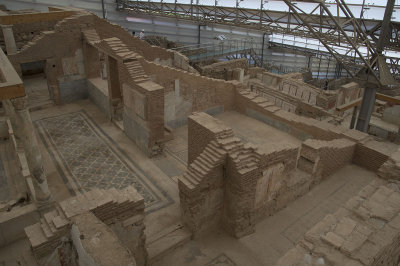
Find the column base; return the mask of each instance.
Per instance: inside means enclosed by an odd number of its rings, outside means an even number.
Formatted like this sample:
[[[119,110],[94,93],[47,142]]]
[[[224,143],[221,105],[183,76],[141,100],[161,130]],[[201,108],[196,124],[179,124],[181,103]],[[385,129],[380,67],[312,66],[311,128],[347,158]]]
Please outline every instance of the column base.
[[[44,213],[49,211],[55,208],[55,202],[50,196],[48,199],[44,200],[36,200],[35,198],[35,204],[37,208],[40,213]]]

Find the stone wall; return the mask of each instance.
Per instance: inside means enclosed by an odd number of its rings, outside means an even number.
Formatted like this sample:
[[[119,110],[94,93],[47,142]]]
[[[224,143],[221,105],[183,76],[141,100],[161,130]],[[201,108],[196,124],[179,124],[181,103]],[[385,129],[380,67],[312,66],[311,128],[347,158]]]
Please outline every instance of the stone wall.
[[[255,224],[261,219],[268,215],[272,215],[300,196],[308,192],[312,186],[319,182],[321,178],[330,175],[352,161],[355,147],[355,142],[345,139],[329,141],[319,141],[309,140],[305,142],[300,152],[305,157],[313,159],[316,165],[312,165],[310,169],[298,164],[299,147],[295,145],[272,145],[261,153],[249,143],[244,144],[239,138],[235,137],[232,130],[216,119],[204,113],[195,113],[189,117],[188,128],[188,165],[187,170],[179,180],[179,187],[182,219],[196,237],[209,231],[216,227],[221,227],[237,238],[254,232]]]
[[[385,185],[380,185],[377,183],[372,183],[361,190],[358,195],[351,199],[342,207],[334,213],[328,215],[305,234],[303,239],[292,249],[277,262],[276,266],[305,265],[396,265],[400,262],[400,197],[399,188],[395,184]]]
[[[44,21],[40,22],[32,22],[28,24],[17,24],[12,26],[13,31],[17,49],[21,49],[24,45],[30,41],[31,41],[43,31],[48,31],[53,30],[55,25],[58,21]],[[4,50],[5,50],[5,46],[4,39],[2,31],[0,31],[0,47]]]
[[[398,150],[391,155],[382,165],[379,169],[378,172],[379,177],[390,180],[400,180],[400,148],[398,148]]]
[[[149,156],[154,156],[157,152],[156,144],[164,139],[164,89],[159,85],[151,81],[146,81],[141,83],[128,85],[125,82],[123,85],[124,105],[123,122],[126,135],[134,141],[138,145],[141,150]]]
[[[309,138],[315,138],[321,140],[330,140],[344,138],[356,142],[355,152],[353,158],[353,163],[376,172],[394,151],[390,150],[386,146],[382,145],[367,134],[359,131],[334,125],[324,121],[320,121],[313,119],[296,115],[283,110],[275,106],[271,106],[266,100],[247,90],[238,90],[236,98],[236,110],[247,115],[295,136],[300,139],[305,140]]]
[[[241,59],[237,59],[220,62],[219,62],[201,67],[201,75],[217,79],[229,80],[233,80],[234,79],[233,75],[233,71],[238,68],[243,69],[244,71],[244,75],[247,75],[249,67],[247,58],[243,58]]]
[[[339,87],[337,91],[338,93],[336,106],[342,105],[350,102],[362,97],[364,89],[362,89],[358,83],[354,82],[349,82]]]
[[[338,88],[334,90],[324,90],[304,82],[298,72],[288,75],[278,75],[264,71],[255,75],[261,83],[270,87],[271,89],[276,90],[288,95],[293,98],[317,108],[321,108],[326,111],[331,110],[335,107],[357,99],[362,96],[363,90],[357,82],[350,82],[342,85]]]
[[[99,88],[101,86],[95,81],[97,80],[89,79],[87,81],[87,87],[89,98],[105,115],[110,121],[112,116],[111,117],[110,102],[108,97],[108,93],[107,93]]]
[[[324,109],[313,104],[309,103],[309,97],[301,98],[295,97],[291,95],[286,92],[271,87],[260,82],[255,80],[248,81],[248,85],[250,90],[267,99],[275,105],[281,108],[286,111],[298,114],[304,116],[313,118],[318,119],[335,116]]]
[[[86,78],[82,52],[82,38],[81,29],[93,24],[93,15],[82,11],[66,19],[57,22],[52,31],[43,31],[30,42],[29,42],[16,54],[9,55],[10,60],[19,73],[21,70],[21,64],[46,60],[45,70],[48,86],[51,90],[51,95],[57,104],[70,102],[79,98],[87,98],[87,91],[85,79]]]
[[[132,187],[128,187],[122,190],[111,189],[107,190],[102,190],[94,189],[90,191],[68,199],[58,203],[55,209],[44,214],[39,223],[34,224],[25,228],[25,233],[30,243],[33,253],[39,264],[44,263],[53,252],[58,247],[67,239],[73,238],[73,224],[76,224],[77,218],[90,212],[97,218],[99,223],[103,223],[108,226],[107,230],[112,230],[124,248],[128,249],[135,258],[137,265],[141,266],[146,264],[147,256],[147,252],[145,248],[144,221],[144,198]]]
[[[351,163],[353,158],[356,143],[347,139],[337,139],[329,141],[325,141],[312,139],[308,139],[302,143],[302,146],[298,166],[302,170],[315,176],[317,180],[322,179],[332,174],[345,165]]]
[[[164,87],[165,91],[165,112],[166,119],[164,123],[173,128],[186,124],[187,117],[193,112],[198,111],[205,111],[214,114],[220,113],[224,111],[233,109],[235,100],[234,95],[235,88],[243,86],[242,84],[234,81],[227,82],[202,76],[177,69],[152,63],[142,59],[142,65],[144,70],[150,77],[153,81]]]
[[[137,264],[134,257],[121,243],[117,237],[110,228],[100,221],[91,212],[87,212],[78,215],[72,218],[73,222],[71,230],[71,239],[73,244],[73,248],[77,254],[77,264],[80,265],[90,266],[103,265],[119,265],[136,266]]]
[[[156,63],[164,65],[176,67],[189,72],[197,73],[197,71],[190,66],[188,58],[178,52],[151,45],[147,42],[138,38],[132,36],[132,34],[123,28],[119,25],[111,23],[96,16],[95,21],[96,29],[99,34],[100,38],[103,39],[117,36],[124,43],[132,50],[143,56],[145,60]]]

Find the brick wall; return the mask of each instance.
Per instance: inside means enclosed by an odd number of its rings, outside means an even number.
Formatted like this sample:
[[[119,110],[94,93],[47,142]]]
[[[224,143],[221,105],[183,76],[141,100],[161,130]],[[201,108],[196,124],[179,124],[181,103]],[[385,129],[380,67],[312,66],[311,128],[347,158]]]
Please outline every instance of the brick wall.
[[[190,147],[188,151],[188,164],[190,164],[201,154],[204,149],[208,144],[210,142],[225,134],[229,135],[233,134],[231,129],[225,125],[220,121],[216,119],[211,119],[209,115],[201,112],[196,112],[191,115],[188,119],[188,147]]]
[[[220,62],[209,65],[207,65],[203,67],[201,67],[201,75],[207,76],[213,78],[227,80],[232,80],[232,71],[237,68],[245,69],[244,70],[244,71],[245,76],[248,72],[249,67],[247,58],[241,58],[243,59],[227,60],[229,61]]]
[[[302,145],[298,167],[307,172],[313,174],[314,178],[313,182],[319,182],[319,180],[333,174],[347,164],[351,163],[353,158],[356,143],[347,139],[337,139],[330,141],[326,141],[310,139],[302,143]]]
[[[32,22],[28,24],[17,24],[12,26],[12,28],[14,35],[15,41],[18,49],[20,49],[27,43],[31,41],[36,37],[43,31],[48,31],[53,30],[55,25],[58,21],[45,21],[41,22]],[[0,46],[5,50],[5,46],[4,39],[2,31],[0,31]]]
[[[188,167],[186,172],[179,180],[179,187],[181,203],[182,218],[196,237],[217,226],[221,226],[233,236],[240,237],[252,233],[256,222],[268,215],[271,215],[283,208],[298,197],[307,193],[316,182],[313,168],[317,169],[319,176],[328,176],[352,160],[355,147],[355,142],[345,139],[329,141],[306,141],[302,151],[303,157],[318,163],[315,168],[313,163],[310,170],[298,168],[298,161],[299,147],[295,145],[270,145],[269,149],[260,153],[250,144],[244,144],[240,139],[235,137],[233,131],[214,118],[204,113],[196,113],[189,117],[188,128]]]
[[[219,107],[223,106],[224,110],[229,110],[233,109],[235,99],[234,94],[235,87],[244,86],[239,83],[232,81],[227,82],[221,80],[213,79],[173,68],[152,63],[142,59],[142,65],[146,73],[151,77],[153,81],[159,84],[165,88],[165,94],[174,90],[175,80],[179,80],[180,88],[180,96],[186,101],[191,102],[192,106],[192,112],[199,111],[204,111],[214,107]]]
[[[21,69],[20,64],[25,63],[46,60],[46,67],[45,71],[49,88],[53,89],[51,95],[57,103],[62,103],[62,94],[60,91],[60,81],[66,86],[72,87],[74,80],[82,79],[86,78],[83,72],[83,61],[79,56],[82,52],[82,37],[81,30],[93,24],[93,16],[85,12],[79,12],[74,15],[63,20],[57,22],[52,31],[43,31],[24,46],[22,47],[21,51],[15,54],[9,55],[9,58],[15,68],[19,73]]]
[[[94,189],[79,195],[60,202],[54,209],[44,214],[39,223],[26,227],[25,230],[26,235],[31,245],[33,253],[37,259],[43,261],[59,247],[64,237],[70,238],[71,234],[71,227],[73,219],[85,213],[90,212],[100,221],[109,227],[115,234],[118,238],[121,244],[133,254],[138,265],[142,266],[146,264],[147,254],[145,247],[146,238],[144,232],[144,211],[145,207],[143,197],[132,187],[128,187],[122,190],[111,189],[105,190]]]
[[[306,139],[312,137],[321,140],[330,140],[342,138],[348,139],[357,143],[353,158],[353,163],[373,171],[377,171],[381,165],[385,162],[394,151],[374,140],[367,134],[359,131],[338,126],[322,121],[317,120],[296,115],[283,110],[275,106],[268,106],[262,98],[246,90],[236,90],[236,110],[277,128],[295,136],[301,139]]]
[[[372,171],[377,171],[383,164],[383,163],[387,161],[392,153],[392,151],[387,149],[382,145],[378,142],[373,140],[368,140],[370,141],[365,141],[357,143],[353,160],[353,163]]]
[[[155,155],[158,151],[153,149],[154,148],[159,149],[155,146],[162,141],[164,137],[164,91],[162,87],[151,81],[146,81],[141,83],[130,83],[130,85],[123,83],[124,117],[124,121],[125,133],[140,147],[143,152],[149,156]]]

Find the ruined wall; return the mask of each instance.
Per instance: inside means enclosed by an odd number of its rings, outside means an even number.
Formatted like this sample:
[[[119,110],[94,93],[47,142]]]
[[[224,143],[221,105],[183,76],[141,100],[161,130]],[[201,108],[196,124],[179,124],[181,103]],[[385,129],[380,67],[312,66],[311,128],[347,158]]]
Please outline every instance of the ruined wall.
[[[120,242],[112,230],[99,220],[90,212],[86,212],[78,215],[72,218],[73,222],[71,230],[71,238],[73,245],[73,249],[75,249],[78,255],[75,262],[79,265],[91,266],[100,265],[123,265],[136,266],[137,264],[134,257]]]
[[[88,96],[91,101],[104,113],[106,117],[110,120],[112,119],[112,111],[110,105],[110,101],[108,95],[108,91],[99,89],[103,85],[98,83],[103,82],[107,82],[99,79],[102,79],[100,78],[96,79],[87,79]]]
[[[363,91],[363,90],[358,83],[354,82],[350,82],[340,86],[338,90],[337,91],[338,93],[336,106],[342,105],[348,103],[361,97],[362,97]]]
[[[283,256],[276,264],[277,266],[304,265],[393,265],[397,265],[400,261],[400,197],[399,188],[395,184],[385,185],[380,185],[377,183],[372,183],[360,191],[358,195],[351,199],[342,207],[334,213],[328,215],[307,232],[297,245]]]
[[[221,227],[237,238],[254,232],[254,226],[261,219],[268,215],[272,215],[297,198],[305,194],[324,177],[330,175],[352,161],[355,143],[347,139],[342,139],[330,141],[320,141],[308,140],[302,147],[301,153],[314,161],[310,168],[304,167],[298,163],[299,146],[293,145],[271,145],[261,153],[250,143],[244,144],[239,138],[235,137],[233,131],[214,118],[204,113],[195,113],[189,117],[188,128],[188,169],[179,180],[179,185],[182,219],[196,237],[216,227]]]
[[[258,176],[255,188],[255,197],[254,208],[256,221],[260,221],[261,219],[273,214],[285,206],[295,198],[304,193],[302,186],[305,180],[298,178],[301,182],[289,182],[292,178],[292,172],[296,169],[299,147],[287,144],[283,147],[280,145],[273,145],[269,146],[269,150],[262,154],[260,158],[259,171],[262,173]],[[307,182],[307,189],[304,191],[308,191],[309,186]],[[299,174],[296,176],[300,177],[302,175]]]
[[[355,152],[353,158],[353,163],[373,171],[377,171],[382,164],[389,158],[393,151],[380,144],[379,142],[375,141],[367,134],[359,131],[338,126],[322,121],[318,121],[314,119],[299,116],[280,109],[278,107],[269,105],[265,101],[265,99],[258,96],[256,94],[246,90],[238,90],[236,98],[236,110],[251,117],[270,125],[303,140],[314,138],[322,140],[330,140],[344,138],[356,142]]]
[[[213,228],[218,227],[221,223],[224,199],[224,181],[225,175],[224,165],[226,157],[226,152],[221,149],[216,141],[219,137],[223,139],[233,135],[232,130],[219,121],[210,117],[204,113],[195,113],[188,118],[188,167],[187,171],[179,180],[179,190],[182,219],[196,237]]]
[[[302,146],[298,166],[302,170],[315,176],[314,182],[320,182],[318,181],[332,174],[345,165],[351,163],[353,158],[356,143],[347,139],[337,139],[329,141],[325,141],[312,139],[308,139],[302,143]]]
[[[332,117],[333,115],[322,108],[312,104],[308,103],[308,98],[304,99],[295,97],[289,94],[279,90],[277,90],[269,86],[256,81],[249,81],[248,85],[250,88],[250,90],[265,98],[270,102],[286,111],[298,114],[303,116],[315,118],[315,119],[328,117]]]
[[[147,60],[153,62],[164,65],[176,67],[189,72],[197,73],[198,72],[189,65],[189,61],[187,57],[175,51],[169,50],[159,47],[150,45],[148,42],[132,36],[132,34],[123,28],[121,26],[102,19],[96,16],[95,21],[95,28],[98,33],[101,39],[109,38],[116,36],[123,42],[132,50],[138,53],[142,56]]]
[[[43,31],[48,31],[53,30],[55,25],[58,21],[45,21],[41,22],[32,22],[28,24],[17,24],[12,26],[13,31],[17,49],[21,49],[24,45],[30,41],[31,41]],[[4,51],[5,49],[5,45],[3,33],[4,32],[0,31],[0,46]]]
[[[233,80],[233,70],[238,69],[236,68],[244,69],[244,75],[247,75],[249,67],[247,58],[241,58],[243,59],[227,60],[229,61],[220,62],[208,65],[201,67],[201,75],[217,79],[229,80]]]
[[[22,62],[26,63],[46,60],[45,71],[52,98],[58,103],[67,103],[79,99],[88,97],[87,91],[85,71],[83,60],[82,47],[82,38],[81,29],[93,24],[93,15],[81,11],[80,13],[60,21],[55,26],[53,31],[43,31],[29,43],[22,48],[20,52],[9,56],[10,60],[14,66],[16,70],[20,72]]]
[[[173,128],[178,127],[187,123],[187,118],[192,112],[199,111],[205,111],[211,114],[216,114],[233,108],[235,99],[234,96],[234,91],[236,87],[244,86],[239,83],[233,81],[229,82],[209,78],[177,69],[152,63],[145,60],[141,61],[143,68],[153,81],[159,84],[165,88],[166,110],[165,115],[167,119],[164,123]]]
[[[398,148],[398,150],[392,154],[384,164],[379,168],[378,173],[379,177],[390,180],[399,180],[400,178],[400,148]]]
[[[144,153],[150,156],[157,154],[157,149],[156,144],[163,139],[164,135],[164,88],[151,81],[146,81],[138,84],[131,83],[130,85],[123,83],[123,99],[124,103],[123,122],[126,135],[134,141]]]
[[[264,72],[257,74],[257,78],[267,85],[274,89],[291,96],[311,105],[324,110],[331,110],[336,106],[356,99],[361,95],[363,90],[360,88],[358,84],[353,82],[348,84],[342,85],[338,90],[323,90],[304,82],[297,73],[289,75],[279,75],[267,72]]]
[[[97,218],[99,223],[107,226],[107,230],[111,229],[117,237],[119,242],[134,255],[137,265],[142,266],[146,264],[147,254],[145,247],[144,222],[144,198],[132,187],[128,187],[122,190],[111,189],[105,190],[94,189],[90,191],[68,199],[58,203],[55,209],[44,214],[40,222],[29,226],[25,228],[25,233],[30,243],[33,253],[40,265],[45,262],[50,255],[62,244],[64,238],[70,239],[74,235],[73,224],[80,215],[90,212]],[[55,255],[58,256],[58,251]]]

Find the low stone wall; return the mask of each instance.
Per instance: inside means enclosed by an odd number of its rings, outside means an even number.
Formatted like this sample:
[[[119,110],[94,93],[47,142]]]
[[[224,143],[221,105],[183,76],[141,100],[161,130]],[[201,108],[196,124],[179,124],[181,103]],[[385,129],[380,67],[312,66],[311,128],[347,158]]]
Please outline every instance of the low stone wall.
[[[333,214],[328,215],[305,234],[302,240],[276,263],[276,266],[307,265],[397,265],[400,261],[400,195],[399,188],[395,184],[385,185],[380,185],[376,183],[372,183],[367,186],[355,197],[349,200],[346,204]]]
[[[75,249],[77,254],[77,264],[80,265],[94,266],[99,265],[120,265],[135,266],[137,265],[134,257],[120,242],[116,235],[112,232],[110,228],[100,221],[90,212],[86,212],[78,215],[72,218],[73,222],[71,230],[71,238],[73,245],[73,249]]]
[[[390,180],[400,180],[400,147],[396,152],[392,154],[384,164],[379,168],[378,173],[379,177]]]
[[[347,139],[337,139],[330,141],[324,141],[312,139],[308,139],[302,143],[302,145],[298,167],[304,171],[316,176],[318,178],[324,178],[332,174],[347,164],[352,162],[356,143]]]
[[[137,265],[142,266],[146,264],[147,256],[147,252],[145,248],[144,221],[144,198],[132,187],[128,187],[122,190],[111,189],[105,190],[94,189],[90,191],[68,199],[58,203],[55,209],[49,212],[45,213],[38,223],[25,227],[25,233],[31,245],[32,251],[40,265],[45,262],[50,255],[68,239],[73,238],[74,234],[73,224],[77,222],[78,217],[87,215],[88,211],[92,213],[91,217],[96,217],[97,223],[101,223],[114,233],[120,243],[134,255]],[[59,256],[58,252],[54,253]]]
[[[24,231],[24,227],[25,227],[38,222],[40,219],[40,215],[34,203],[23,206],[17,206],[13,208],[9,211],[4,210],[0,212],[0,247],[6,246],[24,237],[25,235]]]
[[[83,78],[79,77],[79,79],[71,79],[67,80],[64,78],[59,79],[59,83],[60,101],[63,104],[70,103],[79,100],[88,98],[88,87],[86,78]]]
[[[89,79],[87,82],[88,92],[89,98],[106,116],[110,121],[111,119],[111,114],[110,101],[107,95],[100,89],[98,87],[94,82]]]

